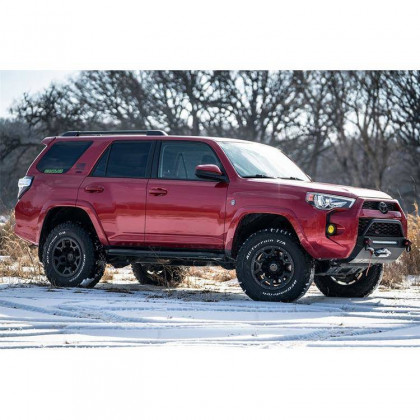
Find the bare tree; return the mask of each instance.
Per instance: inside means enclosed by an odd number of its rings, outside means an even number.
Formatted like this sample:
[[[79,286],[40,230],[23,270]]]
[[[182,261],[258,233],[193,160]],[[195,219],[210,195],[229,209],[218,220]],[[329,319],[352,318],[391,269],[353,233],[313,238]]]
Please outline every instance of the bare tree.
[[[333,72],[329,84],[332,95],[332,101],[330,109],[330,117],[335,129],[334,149],[337,157],[341,163],[344,170],[349,176],[349,181],[354,184],[365,187],[374,187],[380,189],[384,186],[384,176],[391,163],[391,157],[395,147],[395,138],[392,128],[392,122],[389,103],[386,99],[386,93],[384,89],[385,77],[382,72]]]
[[[146,89],[145,78],[145,73],[141,72],[127,71],[84,71],[71,87],[72,96],[88,120],[99,121],[103,124],[116,126],[121,129],[132,129],[137,127],[152,128],[153,123],[150,115],[151,107],[150,96]]]
[[[295,72],[295,78],[296,88],[301,94],[301,103],[300,126],[301,133],[294,148],[296,152],[300,152],[297,157],[301,165],[304,166],[313,177],[317,177],[319,168],[320,156],[333,145],[331,141],[332,123],[329,114],[331,106],[331,93],[329,89],[329,83],[330,73],[321,71],[307,71],[303,72]]]
[[[28,155],[34,158],[39,149],[39,138],[73,129],[77,130],[150,128],[163,129],[173,134],[206,135],[247,139],[280,147],[307,170],[310,175],[323,180],[377,188],[402,195],[411,201],[420,199],[417,187],[420,179],[420,72],[280,71],[198,71],[96,71],[82,72],[76,79],[62,85],[53,85],[36,95],[25,94],[12,110],[13,120],[2,121],[1,162],[12,162],[14,167],[27,166]],[[11,168],[13,180],[20,171]],[[2,189],[6,177],[3,172]]]
[[[288,131],[296,125],[299,109],[297,98],[299,94],[294,87],[294,72],[243,71],[224,73],[225,80],[220,84],[224,92],[221,96],[225,98],[223,106],[227,131],[241,138],[271,144],[276,144],[283,139],[287,138]]]
[[[17,196],[17,180],[21,177],[25,175],[28,167],[38,153],[43,149],[38,138],[32,135],[27,123],[21,121],[13,120],[0,119],[0,211],[13,205]]]
[[[82,126],[85,119],[84,109],[72,100],[72,88],[70,84],[61,86],[53,84],[43,92],[30,97],[26,92],[23,96],[20,102],[11,110],[13,115],[19,119],[26,122],[31,130],[35,133],[42,135],[57,135],[65,127],[71,125]]]
[[[395,124],[395,134],[398,140],[399,149],[402,153],[403,161],[399,168],[401,173],[407,178],[412,181],[413,193],[411,198],[419,197],[420,171],[420,71],[399,71],[388,73],[386,88],[391,105],[391,113],[393,121]]]
[[[215,128],[215,121],[222,115],[226,101],[223,97],[223,91],[220,87],[223,82],[225,72],[203,71],[157,71],[150,73],[149,85],[153,104],[153,114],[157,124],[163,124],[168,131],[180,134],[188,134],[192,135],[207,134]]]

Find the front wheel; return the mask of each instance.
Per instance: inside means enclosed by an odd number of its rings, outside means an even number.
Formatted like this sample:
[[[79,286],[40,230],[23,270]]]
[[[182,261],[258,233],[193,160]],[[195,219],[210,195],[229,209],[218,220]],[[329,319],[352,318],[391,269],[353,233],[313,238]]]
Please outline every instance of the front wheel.
[[[279,229],[265,229],[252,234],[240,248],[237,259],[237,275],[239,283],[246,294],[254,300],[292,302],[303,296],[310,286],[313,278],[313,262],[290,232]]]
[[[356,275],[352,275],[345,277],[321,276],[315,276],[314,282],[320,291],[327,297],[356,297],[360,298],[368,296],[374,292],[381,282],[383,274],[383,264],[376,264]]]

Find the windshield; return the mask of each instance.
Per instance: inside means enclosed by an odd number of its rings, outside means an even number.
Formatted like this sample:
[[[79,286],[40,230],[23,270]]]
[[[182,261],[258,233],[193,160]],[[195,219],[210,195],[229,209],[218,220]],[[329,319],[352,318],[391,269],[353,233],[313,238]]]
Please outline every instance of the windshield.
[[[309,177],[294,163],[279,150],[280,149],[258,143],[249,142],[220,142],[219,144],[222,148],[233,165],[238,174],[244,178],[272,178],[293,179],[305,181],[310,181]]]

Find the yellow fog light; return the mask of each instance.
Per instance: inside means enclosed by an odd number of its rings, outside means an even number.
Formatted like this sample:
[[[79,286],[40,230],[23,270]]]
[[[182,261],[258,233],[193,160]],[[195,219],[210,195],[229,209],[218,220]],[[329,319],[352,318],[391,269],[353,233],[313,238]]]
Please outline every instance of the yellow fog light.
[[[330,235],[334,235],[336,232],[336,225],[332,224],[328,224],[327,227],[327,234]]]

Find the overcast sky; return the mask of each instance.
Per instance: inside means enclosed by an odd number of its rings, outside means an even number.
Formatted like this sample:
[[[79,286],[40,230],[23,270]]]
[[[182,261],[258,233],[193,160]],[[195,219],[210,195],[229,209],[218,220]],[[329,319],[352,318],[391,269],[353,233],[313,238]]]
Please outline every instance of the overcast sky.
[[[16,71],[0,71],[0,117],[6,117],[9,115],[8,110],[14,100],[19,99],[25,91],[26,92],[35,93],[42,90],[50,85],[51,82],[64,82],[68,78],[77,75],[78,71]]]

